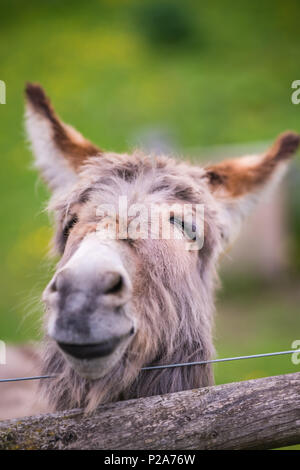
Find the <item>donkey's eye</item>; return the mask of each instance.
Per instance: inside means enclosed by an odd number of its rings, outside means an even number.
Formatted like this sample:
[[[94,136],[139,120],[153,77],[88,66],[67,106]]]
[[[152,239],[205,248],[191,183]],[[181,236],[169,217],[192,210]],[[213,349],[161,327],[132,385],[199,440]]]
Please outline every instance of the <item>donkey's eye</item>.
[[[63,236],[65,242],[68,238],[70,232],[73,227],[78,221],[78,218],[75,214],[69,221],[65,227],[64,226],[63,232]]]
[[[191,241],[195,241],[196,239],[196,226],[193,222],[192,224],[187,223],[186,224],[184,220],[178,217],[178,218],[171,216],[170,219],[170,223],[178,226]]]

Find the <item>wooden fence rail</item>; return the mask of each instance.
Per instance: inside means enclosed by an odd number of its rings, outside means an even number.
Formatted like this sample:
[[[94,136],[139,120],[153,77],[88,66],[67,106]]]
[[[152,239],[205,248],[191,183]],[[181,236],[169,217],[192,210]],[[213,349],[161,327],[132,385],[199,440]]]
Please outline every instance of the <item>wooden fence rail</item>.
[[[93,415],[84,415],[80,409],[0,422],[0,449],[96,449],[115,450],[119,449],[170,450],[221,449],[268,449],[300,443],[300,373],[285,375],[241,382],[150,397],[103,405]]]

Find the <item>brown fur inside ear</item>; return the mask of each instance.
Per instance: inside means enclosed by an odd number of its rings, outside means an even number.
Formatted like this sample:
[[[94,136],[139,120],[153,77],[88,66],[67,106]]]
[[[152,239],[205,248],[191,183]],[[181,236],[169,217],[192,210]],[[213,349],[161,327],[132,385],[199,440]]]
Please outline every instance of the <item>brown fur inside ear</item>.
[[[268,151],[266,155],[266,159],[277,161],[284,160],[289,158],[295,153],[298,148],[300,140],[300,135],[291,131],[287,131],[279,135],[272,147]]]
[[[63,153],[73,168],[77,169],[81,165],[87,157],[97,155],[101,153],[101,150],[87,140],[73,128],[63,123],[56,114],[49,99],[46,95],[42,87],[38,84],[28,83],[25,90],[28,105],[32,110],[48,120],[53,130],[53,137],[56,145]]]
[[[300,135],[290,131],[287,131],[278,137],[272,147],[268,150],[264,156],[258,157],[255,156],[229,160],[207,167],[206,176],[213,192],[222,190],[225,195],[232,197],[236,197],[255,190],[257,187],[261,186],[267,182],[281,162],[288,160],[297,149],[300,141]]]

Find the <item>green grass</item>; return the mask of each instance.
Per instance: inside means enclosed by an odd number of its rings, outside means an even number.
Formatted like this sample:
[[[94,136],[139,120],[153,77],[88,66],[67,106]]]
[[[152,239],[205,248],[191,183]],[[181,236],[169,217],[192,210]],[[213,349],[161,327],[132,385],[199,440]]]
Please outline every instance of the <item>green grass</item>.
[[[38,338],[41,313],[37,300],[51,273],[46,255],[52,229],[43,210],[48,191],[37,180],[35,172],[30,170],[31,156],[25,144],[23,125],[23,91],[26,80],[40,82],[50,95],[59,114],[102,148],[120,151],[128,150],[137,143],[145,129],[163,129],[172,137],[179,153],[188,154],[188,149],[219,144],[270,140],[287,128],[300,129],[299,107],[291,104],[291,82],[299,77],[299,22],[300,4],[296,0],[278,1],[203,2],[189,1],[183,3],[191,22],[192,34],[186,45],[159,44],[146,34],[137,1],[125,0],[81,2],[77,1],[23,2],[14,0],[1,6],[0,51],[0,79],[7,83],[7,105],[0,105],[0,138],[1,160],[0,186],[1,208],[0,338],[9,341],[21,342]],[[289,348],[292,340],[299,335],[299,299],[296,295],[297,288],[275,288],[267,292],[258,286],[254,289],[245,288],[240,296],[233,291],[220,297],[216,334],[217,351],[220,357],[271,351]],[[283,357],[222,364],[215,367],[217,383],[295,371],[289,358]]]
[[[225,282],[224,289],[220,293],[217,305],[216,328],[215,340],[218,357],[228,357],[273,352],[292,349],[292,342],[296,339],[300,339],[299,332],[299,312],[300,292],[297,284],[287,284],[283,282],[281,285],[269,286],[263,283],[255,288],[251,287],[241,293],[237,290],[228,289]],[[300,368],[291,362],[291,356],[272,357],[244,360],[218,364],[214,367],[217,383],[224,383],[287,373],[297,372]]]

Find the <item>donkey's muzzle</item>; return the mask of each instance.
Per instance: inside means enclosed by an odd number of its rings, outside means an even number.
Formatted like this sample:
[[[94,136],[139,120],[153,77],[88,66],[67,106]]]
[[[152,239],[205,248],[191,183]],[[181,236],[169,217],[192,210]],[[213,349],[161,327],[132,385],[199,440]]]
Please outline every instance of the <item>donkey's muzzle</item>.
[[[64,343],[58,342],[59,347],[66,353],[78,359],[93,359],[102,357],[110,355],[121,342],[124,337],[117,337],[95,344],[76,344]]]
[[[65,264],[57,271],[45,290],[43,298],[46,304],[48,316],[48,336],[56,342],[60,351],[78,374],[86,378],[95,379],[104,376],[122,358],[135,332],[135,319],[131,312],[132,285],[129,276],[117,251],[110,245],[101,243],[96,233],[91,233],[84,238],[79,247]]]

